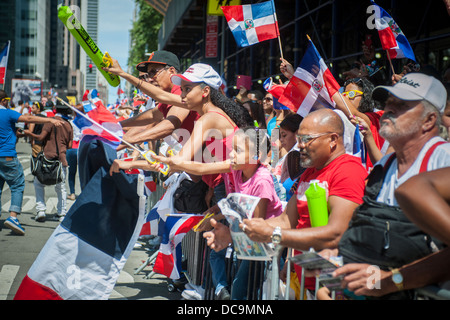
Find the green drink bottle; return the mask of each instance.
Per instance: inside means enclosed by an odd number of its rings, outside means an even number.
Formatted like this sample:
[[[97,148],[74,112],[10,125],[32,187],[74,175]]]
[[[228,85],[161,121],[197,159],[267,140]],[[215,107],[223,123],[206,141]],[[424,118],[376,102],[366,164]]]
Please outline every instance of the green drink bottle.
[[[305,191],[305,195],[307,199],[308,208],[312,227],[316,227],[323,226],[328,224],[328,211],[326,195],[326,190],[319,186],[319,180],[311,180],[309,188]]]

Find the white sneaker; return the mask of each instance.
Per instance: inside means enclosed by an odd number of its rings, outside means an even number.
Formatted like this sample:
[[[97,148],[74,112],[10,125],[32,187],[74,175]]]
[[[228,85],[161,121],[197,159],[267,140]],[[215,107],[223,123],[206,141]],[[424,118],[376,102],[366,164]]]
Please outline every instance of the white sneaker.
[[[39,211],[41,212],[38,212],[35,218],[35,221],[40,222],[44,222],[46,218],[46,215],[44,211]]]
[[[189,300],[203,300],[203,296],[198,292],[195,290],[189,289],[185,289],[187,290],[183,290],[182,294],[181,294],[184,299]]]

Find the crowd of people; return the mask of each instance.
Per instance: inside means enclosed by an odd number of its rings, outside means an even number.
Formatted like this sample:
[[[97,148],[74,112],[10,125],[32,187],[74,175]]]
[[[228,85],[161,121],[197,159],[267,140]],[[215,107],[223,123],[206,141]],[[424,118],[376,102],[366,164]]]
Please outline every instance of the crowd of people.
[[[327,259],[339,256],[343,258],[343,265],[334,270],[333,277],[342,277],[341,290],[343,298],[413,298],[413,289],[450,280],[449,265],[450,197],[446,183],[450,164],[450,145],[447,138],[450,125],[449,83],[445,76],[431,68],[413,69],[407,64],[402,72],[386,79],[379,62],[370,58],[370,48],[366,48],[365,55],[345,76],[340,91],[333,96],[336,108],[316,107],[304,118],[278,102],[279,94],[294,74],[294,67],[287,61],[281,58],[280,71],[286,79],[265,87],[265,92],[240,88],[235,97],[228,97],[223,90],[222,78],[210,65],[195,62],[182,73],[178,56],[168,51],[155,51],[148,60],[137,65],[138,78],[124,71],[116,60],[105,71],[118,75],[141,93],[137,97],[146,107],[132,115],[118,112],[126,141],[133,144],[147,143],[150,149],[157,150],[157,142],[171,137],[180,147],[175,154],[158,153],[154,159],[169,166],[170,173],[185,172],[195,183],[206,185],[204,198],[208,208],[203,214],[210,216],[198,228],[211,250],[208,259],[211,267],[215,299],[245,300],[249,265],[247,259],[241,262],[232,282],[228,282],[225,272],[225,258],[233,244],[232,233],[217,203],[231,193],[239,193],[260,198],[252,217],[242,221],[240,228],[252,241],[270,243],[276,248],[290,248],[297,254],[313,250]],[[49,104],[45,101],[37,101],[23,107],[21,113],[8,108],[8,94],[0,90],[0,193],[5,181],[11,189],[10,216],[4,224],[18,234],[25,233],[17,218],[21,210],[24,185],[23,169],[17,158],[16,139],[22,136],[28,139],[35,157],[42,151],[47,158],[59,158],[63,165],[64,180],[54,186],[58,195],[57,218],[63,218],[66,212],[66,199],[75,200],[75,180],[77,164],[77,149],[81,134],[73,121],[71,109],[60,103],[53,106],[54,116],[42,116]],[[327,191],[328,224],[313,228],[310,219],[308,201],[305,193],[313,180]],[[111,175],[120,170],[140,169],[157,173],[161,167],[134,154],[132,161],[116,158],[110,169]],[[316,292],[316,276],[321,270],[303,270],[298,264],[292,264],[299,278],[306,271],[305,288],[321,299],[331,299],[330,290],[324,285]],[[36,204],[36,221],[46,220],[45,186],[35,178]],[[354,153],[355,130],[358,126],[365,146],[365,161]],[[370,267],[374,265],[379,268],[379,281],[372,284]],[[283,254],[281,264],[285,267],[291,263]],[[203,299],[198,294],[182,296]],[[121,144],[117,151],[125,150],[128,146]],[[66,174],[70,191],[66,192]]]
[[[156,155],[155,160],[168,164],[172,172],[187,172],[194,181],[204,180],[210,191],[205,195],[210,208],[204,214],[213,213],[213,217],[205,220],[199,229],[212,249],[209,259],[216,299],[246,299],[242,281],[248,271],[246,261],[242,264],[231,284],[224,277],[223,258],[233,242],[230,231],[217,203],[232,191],[261,198],[253,217],[242,222],[241,228],[252,241],[272,243],[275,235],[281,235],[279,246],[294,249],[296,254],[313,249],[326,257],[343,256],[344,266],[336,270],[336,276],[343,276],[344,297],[351,298],[355,295],[390,297],[411,297],[409,289],[448,280],[450,275],[444,270],[448,267],[445,232],[448,215],[440,214],[435,219],[419,218],[409,226],[417,232],[424,232],[420,241],[394,227],[395,223],[389,220],[407,220],[410,214],[405,206],[408,201],[397,201],[405,182],[421,173],[448,167],[450,146],[447,142],[449,123],[447,101],[448,84],[440,74],[429,68],[412,72],[407,65],[401,74],[394,74],[388,82],[377,70],[375,79],[356,70],[349,71],[341,89],[333,98],[336,103],[335,109],[319,108],[304,118],[277,103],[277,92],[268,87],[265,93],[240,87],[237,96],[227,97],[221,90],[221,77],[207,64],[194,64],[180,75],[176,56],[164,51],[156,51],[149,60],[138,65],[139,78],[126,73],[117,62],[105,70],[120,76],[157,102],[158,107],[127,121],[131,128],[126,133],[127,139],[136,143],[163,138],[169,134],[174,135],[183,146],[177,155]],[[329,219],[326,226],[311,227],[305,191],[313,179],[326,189]],[[133,168],[157,171],[159,166],[140,159],[133,161],[116,160],[110,173]],[[353,138],[357,123],[365,144],[367,160],[363,162],[353,154]],[[372,274],[365,272],[371,263],[381,268],[381,289],[370,291],[365,282]],[[411,280],[411,270],[419,270],[426,262],[441,270],[432,276],[415,275],[422,281]],[[384,221],[383,227],[362,228],[358,222],[366,215],[372,215]],[[183,123],[177,115],[186,115],[187,111],[196,113],[187,135],[179,131]],[[279,70],[286,76],[286,82],[274,85],[284,87],[294,73],[293,65],[282,59]],[[310,292],[315,290],[314,271],[309,271],[304,285]],[[421,242],[421,250],[416,250],[395,238]],[[429,200],[416,197],[425,205],[422,215],[433,209]],[[173,116],[166,116],[158,112],[161,107],[169,109]],[[297,166],[288,165],[290,159],[297,159]],[[163,131],[161,118],[170,129]],[[300,279],[301,267],[294,265]],[[150,77],[141,77],[146,70]],[[445,201],[445,196],[434,194]]]

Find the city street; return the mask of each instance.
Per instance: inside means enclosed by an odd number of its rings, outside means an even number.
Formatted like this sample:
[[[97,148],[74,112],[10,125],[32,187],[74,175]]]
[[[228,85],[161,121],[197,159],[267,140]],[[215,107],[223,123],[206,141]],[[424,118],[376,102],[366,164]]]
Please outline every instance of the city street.
[[[53,187],[46,187],[47,218],[45,222],[38,222],[34,221],[35,213],[35,193],[33,185],[33,177],[30,172],[29,166],[31,149],[30,145],[22,140],[17,145],[18,157],[24,169],[26,184],[23,203],[23,211],[19,218],[20,223],[25,229],[25,236],[17,236],[2,224],[9,215],[8,211],[10,203],[10,191],[6,183],[4,187],[1,202],[0,233],[0,300],[12,300],[22,281],[37,256],[59,222],[51,220],[56,212],[57,198]],[[135,275],[135,271],[148,259],[152,252],[147,251],[138,242],[123,270],[110,297],[110,300],[180,300],[181,292],[169,292],[167,279],[163,276],[155,275],[149,279],[145,278],[151,271],[151,266],[146,266],[139,274]],[[68,209],[75,202],[68,200]],[[76,195],[80,193],[79,186],[76,185]]]

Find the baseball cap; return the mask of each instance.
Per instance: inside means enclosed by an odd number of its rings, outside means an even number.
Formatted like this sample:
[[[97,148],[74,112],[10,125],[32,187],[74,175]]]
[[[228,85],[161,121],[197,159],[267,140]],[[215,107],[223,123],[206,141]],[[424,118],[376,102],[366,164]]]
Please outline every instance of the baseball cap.
[[[176,85],[181,85],[181,81],[184,80],[190,82],[199,83],[203,82],[214,89],[218,90],[222,84],[222,80],[218,73],[209,65],[200,63],[191,65],[183,74],[172,75],[171,78],[172,83]]]
[[[148,64],[152,63],[159,64],[167,65],[175,67],[178,70],[180,70],[180,63],[178,57],[174,54],[170,52],[162,50],[158,51],[155,51],[151,53],[149,59],[146,61],[139,63],[136,67],[137,70],[143,72],[147,72],[147,68]]]
[[[377,86],[373,91],[372,97],[376,100],[383,101],[387,98],[387,92],[402,100],[409,101],[425,100],[434,105],[442,114],[446,106],[447,94],[446,89],[442,83],[434,77],[421,73],[415,72],[413,73],[409,73],[404,76],[393,86]]]

